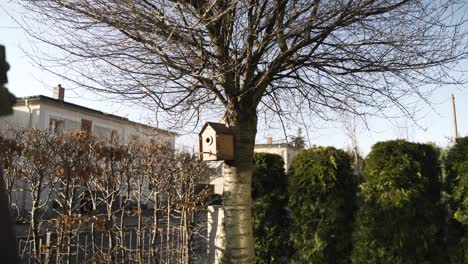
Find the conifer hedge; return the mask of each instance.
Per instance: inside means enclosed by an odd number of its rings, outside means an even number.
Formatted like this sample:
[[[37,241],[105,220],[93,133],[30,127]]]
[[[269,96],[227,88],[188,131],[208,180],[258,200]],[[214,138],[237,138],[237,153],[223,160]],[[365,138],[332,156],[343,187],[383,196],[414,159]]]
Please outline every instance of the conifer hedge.
[[[252,211],[253,225],[255,241],[256,263],[260,264],[277,263],[283,263],[288,254],[288,223],[289,221],[287,211],[288,200],[287,191],[287,178],[284,171],[284,163],[280,155],[261,153],[255,153],[254,158],[255,163],[252,181],[252,200],[253,198]]]
[[[316,147],[311,149],[301,151],[293,160],[289,177],[289,202],[293,216],[291,232],[291,239],[294,252],[292,263],[350,263],[352,225],[355,208],[356,184],[356,178],[352,172],[350,158],[344,151],[329,147]]]
[[[448,195],[449,222],[447,238],[448,254],[450,257],[451,263],[461,264],[468,263],[468,137],[457,139],[456,143],[448,152],[445,161],[445,165],[446,177],[444,189]]]
[[[359,200],[360,204],[356,218],[352,262],[357,264],[366,263],[396,264],[403,263],[444,263],[443,248],[441,237],[443,222],[442,208],[439,203],[441,186],[440,181],[440,168],[438,160],[438,152],[432,145],[412,143],[401,140],[376,143],[365,161],[363,182],[360,186]]]

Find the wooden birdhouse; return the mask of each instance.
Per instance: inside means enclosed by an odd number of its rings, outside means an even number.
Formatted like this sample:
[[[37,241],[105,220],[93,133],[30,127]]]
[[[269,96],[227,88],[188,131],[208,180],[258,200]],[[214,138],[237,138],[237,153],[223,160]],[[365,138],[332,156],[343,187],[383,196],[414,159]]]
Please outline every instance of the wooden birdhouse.
[[[205,161],[228,160],[234,160],[234,138],[232,130],[223,124],[219,123],[207,122],[203,127],[199,135],[199,140],[200,160]]]

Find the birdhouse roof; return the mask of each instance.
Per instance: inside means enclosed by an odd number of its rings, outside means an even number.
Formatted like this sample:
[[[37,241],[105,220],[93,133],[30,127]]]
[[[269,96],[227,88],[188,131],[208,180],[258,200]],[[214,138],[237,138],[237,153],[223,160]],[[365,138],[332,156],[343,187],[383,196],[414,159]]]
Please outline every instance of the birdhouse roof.
[[[232,130],[226,126],[227,125],[221,123],[207,122],[203,127],[200,133],[201,134],[203,133],[207,126],[209,126],[213,128],[217,133],[224,134],[232,134]]]

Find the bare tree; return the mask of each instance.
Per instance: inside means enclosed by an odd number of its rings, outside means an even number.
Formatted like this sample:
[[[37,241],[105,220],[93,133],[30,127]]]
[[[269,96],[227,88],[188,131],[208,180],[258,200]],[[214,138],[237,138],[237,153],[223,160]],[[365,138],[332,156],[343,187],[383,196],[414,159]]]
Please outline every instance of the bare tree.
[[[54,177],[49,177],[52,173],[51,168],[49,165],[49,160],[53,153],[49,147],[50,138],[47,132],[33,129],[35,130],[22,131],[21,141],[25,148],[23,155],[26,157],[19,165],[19,178],[25,184],[21,184],[19,189],[21,193],[27,194],[29,196],[22,206],[24,212],[28,216],[33,245],[33,251],[35,260],[41,262],[39,244],[40,237],[39,235],[41,228],[43,217],[47,210],[55,184]]]
[[[213,0],[209,1],[121,0],[35,0],[21,2],[25,7],[37,13],[36,17],[45,27],[28,27],[31,35],[60,49],[65,56],[46,60],[38,59],[38,63],[49,69],[48,61],[68,68],[62,75],[82,86],[118,98],[135,101],[154,109],[160,117],[165,113],[174,115],[171,120],[181,123],[199,119],[199,115],[217,110],[224,111],[223,121],[235,132],[236,160],[224,162],[225,257],[235,263],[254,263],[254,257],[251,221],[251,199],[250,194],[253,150],[257,128],[257,110],[280,114],[284,119],[294,120],[297,110],[326,119],[329,113],[338,110],[360,114],[376,114],[385,115],[394,107],[408,114],[404,99],[414,95],[426,100],[425,84],[440,84],[451,80],[446,70],[466,55],[466,39],[461,27],[465,20],[453,10],[464,12],[463,1],[447,0],[434,1],[416,0]]]
[[[11,133],[15,130],[8,128],[0,132],[3,136],[7,135],[15,139],[4,138],[0,137],[0,149],[2,149],[3,154],[0,161],[1,161],[5,170],[4,181],[5,183],[6,193],[8,197],[8,206],[10,209],[12,217],[20,217],[20,208],[17,203],[16,198],[18,197],[13,197],[15,192],[17,192],[19,187],[20,181],[20,174],[21,172],[20,167],[20,162],[24,146],[23,144],[19,143],[23,137],[23,131],[19,131],[16,133]]]
[[[51,220],[55,223],[56,233],[57,231],[55,262],[60,263],[63,261],[70,262],[72,257],[72,248],[73,240],[76,239],[77,231],[82,227],[82,219],[78,213],[83,205],[80,200],[84,198],[86,191],[83,187],[90,176],[94,174],[95,167],[93,162],[95,147],[95,139],[89,133],[82,131],[63,133],[65,134],[56,134],[51,131],[43,131],[50,138],[48,146],[43,146],[43,151],[47,150],[53,153],[48,159],[52,158],[49,162],[45,161],[43,166],[51,168],[52,172],[49,178],[57,183],[53,186],[54,196],[54,202],[53,209],[58,216]],[[64,252],[67,254],[62,255],[58,252]],[[65,260],[61,259],[65,256]]]
[[[17,202],[29,218],[29,236],[20,236],[19,241],[22,262],[33,261],[43,263],[87,262],[110,263],[191,263],[203,259],[206,249],[202,246],[206,221],[199,216],[206,216],[205,209],[209,189],[199,185],[207,167],[197,160],[197,155],[175,151],[171,146],[158,144],[153,141],[132,140],[125,144],[120,144],[112,137],[101,140],[81,131],[61,134],[48,130],[10,128],[0,131],[0,146],[2,150],[0,164],[6,168],[8,187],[4,200],[7,206],[9,195],[12,208]],[[23,194],[26,199],[16,199]]]
[[[101,261],[106,261],[115,262],[116,260],[118,247],[117,246],[115,225],[116,217],[118,212],[115,208],[120,199],[122,186],[126,182],[134,175],[129,175],[129,167],[131,166],[131,162],[127,162],[129,153],[128,152],[126,146],[120,145],[114,140],[112,138],[108,141],[108,144],[102,144],[98,151],[101,161],[101,165],[102,169],[105,173],[95,182],[95,189],[97,192],[97,201],[103,209],[104,213],[104,230],[107,234],[108,238],[108,251],[103,255],[107,257]],[[123,229],[123,223],[119,226]],[[130,188],[127,184],[127,188],[130,189]],[[121,223],[123,220],[121,217]],[[122,243],[122,237],[120,242]]]
[[[162,236],[159,213],[163,210],[159,206],[161,203],[161,196],[168,183],[165,179],[166,173],[166,168],[172,168],[170,160],[173,151],[157,144],[151,144],[144,147],[143,151],[146,155],[143,160],[142,165],[146,175],[148,175],[149,186],[148,186],[151,191],[149,199],[153,210],[151,229],[152,236],[150,242],[151,246],[150,251],[150,255],[155,263],[160,263],[163,258],[161,257],[158,245],[158,240],[159,236]]]

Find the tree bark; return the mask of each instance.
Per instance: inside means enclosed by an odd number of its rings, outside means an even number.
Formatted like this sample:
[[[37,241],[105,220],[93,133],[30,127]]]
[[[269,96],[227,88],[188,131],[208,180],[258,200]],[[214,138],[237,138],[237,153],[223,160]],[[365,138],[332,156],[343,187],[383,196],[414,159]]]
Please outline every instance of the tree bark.
[[[248,107],[234,106],[228,107],[225,117],[226,124],[233,130],[235,140],[234,144],[235,152],[235,160],[231,161],[225,161],[223,168],[224,187],[223,196],[224,224],[224,251],[221,263],[255,263],[254,244],[251,219],[251,182],[253,166],[253,153],[257,128],[257,114],[250,104]]]
[[[38,211],[40,203],[40,198],[42,190],[43,180],[43,175],[40,175],[39,184],[38,182],[36,187],[32,187],[33,189],[31,190],[32,194],[32,206],[30,216],[31,216],[30,223],[30,227],[32,231],[33,241],[33,246],[34,256],[39,263],[41,259],[39,245],[40,247],[39,240],[39,224]],[[33,183],[32,186],[36,184],[36,183]]]

